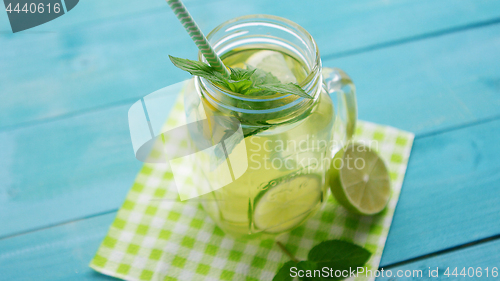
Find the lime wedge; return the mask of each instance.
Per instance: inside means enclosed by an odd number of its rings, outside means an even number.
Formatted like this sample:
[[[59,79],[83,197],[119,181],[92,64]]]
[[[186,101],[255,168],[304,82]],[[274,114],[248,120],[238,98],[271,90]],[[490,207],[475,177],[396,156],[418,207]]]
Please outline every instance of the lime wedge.
[[[246,63],[251,66],[262,70],[271,73],[283,83],[295,83],[297,82],[296,78],[293,73],[290,69],[286,61],[284,56],[280,52],[268,50],[264,50],[255,53],[247,59]]]
[[[373,151],[369,147],[359,144],[351,144],[338,152],[334,158],[330,170],[330,184],[331,190],[337,201],[347,209],[355,213],[363,215],[373,215],[382,211],[386,206],[390,196],[390,181],[387,169],[382,159]]]
[[[289,230],[300,224],[321,201],[322,192],[320,180],[319,176],[309,175],[303,175],[289,178],[282,178],[271,182],[266,190],[261,191],[256,197],[253,218],[255,227],[269,233],[277,233]]]

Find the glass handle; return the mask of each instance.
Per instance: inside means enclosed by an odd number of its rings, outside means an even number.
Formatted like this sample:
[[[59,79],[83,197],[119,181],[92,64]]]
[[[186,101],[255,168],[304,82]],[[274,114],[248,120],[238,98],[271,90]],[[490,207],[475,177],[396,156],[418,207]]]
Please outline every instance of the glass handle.
[[[342,122],[342,130],[345,135],[345,142],[351,140],[355,130],[357,118],[357,112],[356,91],[355,86],[350,77],[343,71],[337,68],[325,68],[323,73],[327,92],[328,92],[333,100],[335,100],[334,95],[336,92],[339,108],[339,116]]]

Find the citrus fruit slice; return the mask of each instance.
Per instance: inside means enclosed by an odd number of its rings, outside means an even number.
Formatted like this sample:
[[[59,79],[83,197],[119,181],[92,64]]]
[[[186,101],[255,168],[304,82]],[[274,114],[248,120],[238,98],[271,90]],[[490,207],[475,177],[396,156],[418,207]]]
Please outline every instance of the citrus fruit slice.
[[[390,196],[390,181],[387,169],[382,159],[373,151],[369,147],[359,144],[351,144],[338,152],[334,158],[330,170],[330,184],[331,190],[337,201],[347,209],[355,213],[363,215],[373,215],[382,211],[386,206]]]
[[[269,233],[277,233],[289,230],[300,224],[321,200],[322,192],[320,177],[313,175],[302,175],[272,181],[265,190],[258,194],[255,200],[255,206],[253,214],[253,218],[255,227]]]
[[[284,56],[280,52],[268,50],[264,50],[255,53],[247,59],[246,63],[251,66],[273,74],[280,82],[285,83],[297,83],[296,78],[293,73],[290,69],[286,61]]]

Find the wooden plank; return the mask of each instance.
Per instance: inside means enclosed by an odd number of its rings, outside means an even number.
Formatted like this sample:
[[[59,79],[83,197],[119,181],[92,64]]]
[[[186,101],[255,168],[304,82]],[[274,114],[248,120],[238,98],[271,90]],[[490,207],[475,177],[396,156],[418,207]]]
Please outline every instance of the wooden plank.
[[[415,139],[405,180],[400,197],[381,262],[383,266],[489,237],[500,234],[500,160],[500,147],[498,143],[500,136],[500,119],[497,120],[436,135]]]
[[[168,8],[157,3],[147,4],[137,1],[132,4],[110,4],[105,1],[83,1],[67,15],[32,30],[15,34],[4,32],[0,39],[2,50],[0,54],[0,83],[2,87],[2,101],[0,105],[0,127],[10,126],[104,106],[134,99],[181,80],[188,76],[173,67],[166,54],[195,58],[196,49]],[[316,39],[323,55],[328,55],[401,39],[496,19],[500,17],[500,2],[491,0],[437,1],[432,0],[391,2],[370,0],[360,1],[319,1],[312,5],[305,5],[303,1],[293,0],[281,6],[266,0],[246,1],[240,0],[236,2],[192,2],[191,11],[206,32],[226,19],[246,14],[259,13],[274,14],[292,19],[306,28]],[[6,14],[1,21],[6,29]],[[136,5],[145,5],[143,10]],[[106,20],[109,11],[110,20]]]
[[[0,280],[7,280],[119,280],[98,273],[90,269],[88,265],[99,246],[113,220],[115,213],[61,225],[8,239],[0,240]]]
[[[339,35],[350,37],[352,32],[344,31],[345,27],[356,26],[357,31],[365,34],[365,43],[377,44],[384,41],[379,41],[384,37],[388,36],[385,41],[393,40],[408,36],[430,32],[441,29],[453,28],[459,25],[466,25],[480,21],[486,21],[497,18],[500,14],[495,9],[499,5],[491,0],[465,1],[443,0],[437,1],[425,0],[417,2],[409,0],[403,0],[396,3],[376,0],[361,0],[353,3],[337,0],[318,0],[311,6],[295,0],[289,1],[289,5],[270,5],[264,1],[253,1],[249,3],[243,0],[222,0],[215,2],[211,2],[213,12],[224,15],[216,24],[245,12],[252,14],[258,13],[265,14],[287,14],[296,18],[303,25],[316,26],[320,31],[327,24],[334,23],[339,29]],[[99,24],[103,21],[113,20],[126,17],[130,18],[145,14],[151,15],[157,13],[165,14],[170,11],[164,1],[152,1],[144,2],[128,0],[109,0],[107,1],[97,1],[79,2],[76,8],[72,10],[70,16],[66,16],[31,29],[23,33],[55,32],[84,25]],[[0,32],[7,34],[11,32],[7,14],[0,14]],[[201,0],[187,0],[183,1],[190,10],[205,3]],[[195,16],[197,20],[205,20],[212,15],[201,13]],[[401,24],[393,26],[394,20]],[[364,18],[362,22],[357,21],[360,17]],[[341,46],[340,51],[346,51]],[[377,30],[377,26],[384,27]],[[237,10],[232,7],[242,8]],[[381,39],[380,33],[384,34]]]
[[[0,147],[7,148],[0,152],[0,185],[1,213],[0,236],[9,235],[118,208],[141,163],[134,159],[129,139],[126,114],[129,104],[43,124],[0,132]],[[496,50],[500,49],[500,25],[456,34],[374,52],[325,63],[325,65],[338,65],[347,70],[358,81],[360,117],[366,120],[389,124],[421,134],[453,125],[457,125],[494,115],[499,113],[499,90],[495,83],[499,68],[500,54]]]
[[[493,145],[500,137],[500,120],[499,120],[427,137],[416,139],[402,192],[382,261],[382,265],[390,264],[487,237],[500,233],[500,209],[498,189],[500,178],[498,172],[500,168],[500,147]],[[10,174],[13,183],[28,177],[34,178],[29,184],[11,185],[17,193],[4,193],[0,212],[3,235],[26,230],[97,213],[118,207],[130,185],[139,163],[125,158],[133,156],[128,143],[118,146],[110,145],[125,137],[115,139],[111,138],[106,141],[110,146],[102,145],[96,148],[91,147],[103,141],[75,142],[73,150],[66,149],[67,154],[59,155],[58,160],[77,152],[82,142],[88,149],[87,154],[77,155],[62,164],[46,164],[42,171],[33,175],[34,167],[28,172],[23,170]],[[37,130],[16,133],[18,139],[41,135],[45,128]],[[63,120],[79,129],[89,127],[83,121]],[[41,167],[46,163],[33,157],[19,163],[26,164],[28,160],[35,161],[32,165]],[[52,151],[61,144],[53,136],[54,148],[46,150]],[[118,124],[106,125],[103,131],[110,130]],[[103,113],[99,112],[93,120],[102,120]],[[0,171],[7,171],[14,166],[1,167]],[[122,108],[118,108],[115,113],[122,115]],[[103,139],[107,139],[107,135],[99,134]],[[89,167],[94,163],[102,163],[93,167]],[[69,135],[75,133],[66,129]],[[89,132],[82,129],[82,135]],[[67,172],[72,170],[76,173]]]
[[[66,15],[55,20],[25,31],[22,33],[29,33],[52,32],[63,30],[69,27],[73,28],[77,26],[95,24],[101,21],[112,20],[119,17],[131,17],[143,13],[152,13],[160,11],[164,13],[168,8],[165,1],[144,1],[122,0],[109,0],[107,1],[81,1]],[[8,33],[12,33],[8,20],[6,12],[0,15],[0,32]],[[203,2],[199,0],[184,0],[183,2],[191,8]]]
[[[452,34],[441,37],[383,49],[343,58],[324,61],[325,66],[335,66],[344,69],[353,79],[357,88],[359,118],[378,123],[387,124],[419,134],[425,134],[430,132],[500,115],[500,62],[500,25],[488,27]]]
[[[496,201],[500,180],[498,176],[500,148],[491,145],[492,141],[497,140],[500,136],[500,120],[424,138],[416,138],[409,171],[382,259],[382,265],[405,260],[422,253],[421,249],[426,249],[431,252],[452,246],[449,240],[470,242],[490,233],[499,233],[498,223],[500,208]],[[116,213],[103,215],[5,239],[0,239],[0,271],[5,280],[52,280],[74,280],[75,276],[84,280],[107,278],[93,272],[87,265],[105,234]],[[400,266],[386,268],[396,274],[398,270],[423,270],[423,274],[428,274],[427,268],[441,268],[439,273],[442,277],[446,267],[474,267],[491,268],[497,265],[500,255],[500,239]],[[28,263],[31,270],[23,270]],[[381,278],[376,280],[394,280]]]
[[[451,252],[417,261],[400,266],[387,268],[395,275],[401,270],[400,275],[404,274],[409,269],[411,273],[414,270],[422,270],[422,276],[425,278],[406,278],[406,277],[394,279],[395,277],[390,278],[386,276],[383,278],[377,278],[376,281],[409,280],[498,280],[500,275],[493,276],[493,267],[500,271],[500,239],[453,251]],[[445,276],[446,269],[450,268],[449,273],[453,273],[453,270],[457,267],[457,272],[459,275],[463,267],[467,276],[455,275]],[[473,268],[475,272],[482,272],[481,276],[473,274],[471,269],[469,276],[469,267]],[[429,270],[433,271],[431,276],[436,276],[436,268],[439,278],[429,277]],[[486,275],[486,269],[488,269],[488,275]]]
[[[67,224],[44,230],[0,241],[0,271],[5,280],[97,280],[117,280],[94,272],[87,265],[94,254],[115,214],[101,216]],[[422,269],[424,274],[428,275],[428,268],[440,268],[441,277],[446,267],[481,267],[484,274],[486,266],[491,270],[494,266],[499,267],[498,262],[500,258],[500,241],[496,240],[449,253],[400,266],[388,268],[396,275],[398,270],[417,270]],[[394,280],[387,278],[380,278],[376,280]],[[25,270],[28,264],[31,270]],[[401,278],[400,280],[413,280]]]
[[[94,214],[116,209],[122,202],[142,163],[135,159],[128,130],[127,117],[128,105],[48,123],[0,133],[1,152],[0,163],[0,237],[72,220]]]

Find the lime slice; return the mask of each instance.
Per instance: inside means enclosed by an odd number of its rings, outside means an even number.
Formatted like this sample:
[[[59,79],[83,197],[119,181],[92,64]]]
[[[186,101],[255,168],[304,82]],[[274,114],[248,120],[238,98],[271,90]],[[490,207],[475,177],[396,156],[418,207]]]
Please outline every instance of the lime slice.
[[[390,196],[390,181],[387,169],[382,159],[368,147],[360,144],[351,144],[337,153],[333,160],[330,171],[330,186],[333,194],[339,203],[352,212],[363,215],[373,215],[382,211],[386,206]]]
[[[290,69],[286,61],[284,56],[280,52],[268,50],[264,50],[255,53],[247,59],[246,63],[251,66],[262,70],[271,73],[283,83],[295,83],[297,82],[296,78],[293,73]]]
[[[312,175],[304,175],[278,179],[270,182],[268,189],[264,190],[256,197],[253,218],[255,227],[269,233],[277,233],[289,230],[300,224],[315,207],[321,200],[322,193],[320,177]]]

